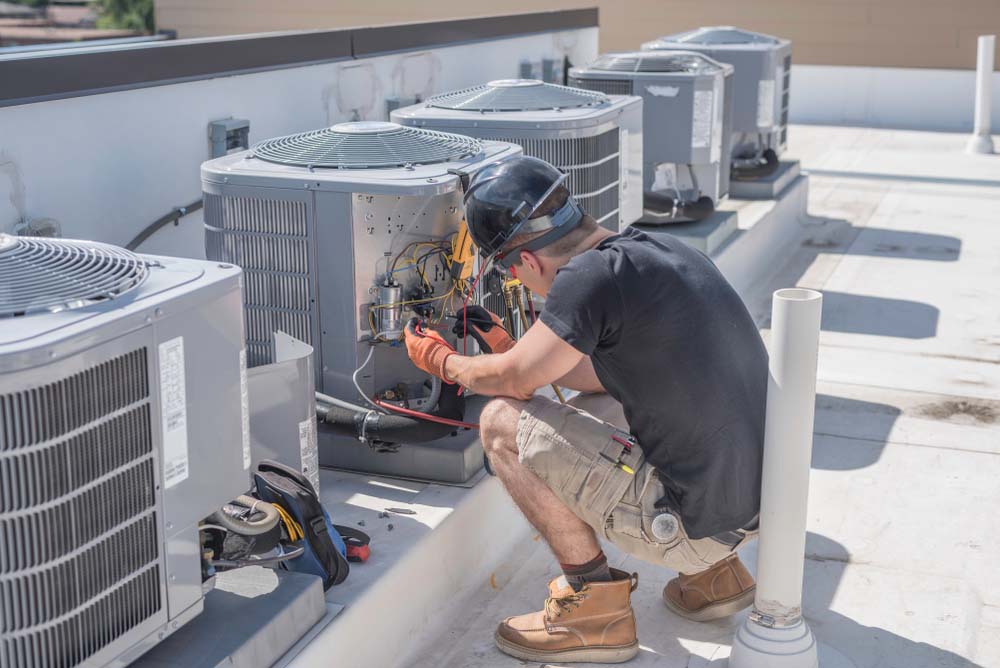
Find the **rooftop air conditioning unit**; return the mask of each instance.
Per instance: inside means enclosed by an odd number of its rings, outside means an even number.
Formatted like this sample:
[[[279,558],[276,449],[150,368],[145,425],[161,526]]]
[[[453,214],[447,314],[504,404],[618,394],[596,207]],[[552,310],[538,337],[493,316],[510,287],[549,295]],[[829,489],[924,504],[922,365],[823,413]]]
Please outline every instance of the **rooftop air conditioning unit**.
[[[610,93],[640,95],[643,100],[643,215],[640,222],[653,223],[699,220],[711,215],[720,199],[728,194],[729,164],[721,156],[728,155],[729,125],[731,118],[730,90],[732,67],[695,53],[626,52],[602,55],[589,66],[571,69],[569,81],[573,86]]]
[[[481,85],[431,97],[424,103],[392,111],[391,119],[401,124],[520,144],[526,154],[550,162],[568,175],[568,186],[583,209],[605,227],[616,231],[636,221],[641,216],[642,154],[642,99],[634,96],[613,96],[527,79],[496,80]]]
[[[0,664],[5,668],[124,666],[202,611],[203,578],[198,522],[247,489],[249,456],[248,419],[241,389],[245,381],[239,268],[201,261],[139,256],[112,246],[88,242],[0,235]]]
[[[380,122],[355,122],[260,142],[250,150],[210,160],[202,166],[207,257],[241,266],[245,273],[247,346],[251,367],[271,362],[270,342],[274,331],[282,331],[313,346],[318,391],[339,399],[365,403],[359,393],[407,409],[432,409],[437,389],[426,387],[428,377],[411,364],[404,348],[394,341],[409,318],[416,315],[444,325],[459,307],[475,276],[462,275],[452,262],[462,255],[458,233],[463,221],[463,178],[488,164],[522,152],[518,146]],[[320,432],[321,465],[441,480],[465,481],[482,466],[470,432],[454,429],[422,451],[415,438],[396,457],[377,452],[400,444],[398,431],[391,437],[366,420],[355,435]]]
[[[753,179],[767,176],[777,171],[779,155],[787,148],[787,135],[791,62],[791,44],[789,40],[727,26],[707,27],[663,37],[642,45],[643,50],[677,50],[696,51],[735,68],[733,137],[732,142],[733,179]]]

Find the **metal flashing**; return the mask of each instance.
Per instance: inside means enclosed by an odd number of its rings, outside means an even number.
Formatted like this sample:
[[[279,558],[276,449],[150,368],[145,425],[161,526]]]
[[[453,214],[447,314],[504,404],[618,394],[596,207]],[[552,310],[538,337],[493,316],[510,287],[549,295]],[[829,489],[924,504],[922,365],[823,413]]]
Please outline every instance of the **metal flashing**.
[[[594,27],[598,26],[598,9],[590,8],[348,29],[270,33],[142,43],[133,43],[0,55],[0,107],[4,107],[250,73],[362,58],[404,51],[456,45],[529,34]]]

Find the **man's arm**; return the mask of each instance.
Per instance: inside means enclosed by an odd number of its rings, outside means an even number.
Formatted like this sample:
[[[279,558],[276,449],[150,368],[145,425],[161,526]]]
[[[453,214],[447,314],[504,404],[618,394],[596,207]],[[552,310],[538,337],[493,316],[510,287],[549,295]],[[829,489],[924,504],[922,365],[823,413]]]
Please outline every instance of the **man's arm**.
[[[542,322],[538,320],[513,347],[503,354],[481,355],[475,357],[452,355],[447,358],[444,367],[446,377],[480,394],[494,396],[507,396],[520,399],[529,399],[537,388],[550,384],[574,372],[582,361],[590,361],[582,353],[559,337]]]
[[[555,384],[565,388],[582,392],[597,393],[606,393],[606,390],[597,376],[593,366],[592,359],[588,356],[583,356],[577,365],[567,373],[555,381]]]

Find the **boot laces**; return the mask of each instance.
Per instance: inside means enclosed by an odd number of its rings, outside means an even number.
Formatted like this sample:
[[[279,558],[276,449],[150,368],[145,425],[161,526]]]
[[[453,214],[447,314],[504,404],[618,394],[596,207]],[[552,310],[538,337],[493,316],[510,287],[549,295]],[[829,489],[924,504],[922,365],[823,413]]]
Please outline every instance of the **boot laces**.
[[[545,602],[545,610],[548,617],[560,617],[563,612],[567,612],[575,608],[579,608],[583,600],[587,598],[586,592],[580,591],[560,598],[548,597]]]

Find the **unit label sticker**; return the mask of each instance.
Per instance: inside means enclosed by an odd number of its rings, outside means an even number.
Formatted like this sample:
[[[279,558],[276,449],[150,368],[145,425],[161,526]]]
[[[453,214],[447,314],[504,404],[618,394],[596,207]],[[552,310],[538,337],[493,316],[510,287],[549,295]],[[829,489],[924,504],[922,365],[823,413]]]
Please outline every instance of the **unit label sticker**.
[[[775,88],[775,81],[771,79],[758,81],[757,127],[768,128],[774,125]]]
[[[655,166],[654,180],[652,186],[652,191],[675,191],[677,187],[677,172],[676,165],[672,163],[662,163]]]
[[[720,76],[715,79],[713,87],[714,94],[713,97],[712,123],[710,155],[710,162],[714,163],[721,161],[721,153],[723,138],[724,114],[724,78]],[[715,201],[718,201],[718,193],[716,189]],[[716,178],[716,187],[717,189],[720,181]]]
[[[302,472],[313,486],[317,493],[319,493],[319,467],[318,450],[317,427],[315,418],[310,418],[298,423],[301,466]]]
[[[244,470],[249,470],[251,463],[250,415],[247,373],[247,359],[246,348],[240,350],[239,358],[240,378],[241,412],[242,444],[243,464]]]
[[[678,96],[680,89],[678,86],[652,85],[646,86],[646,90],[651,94],[658,97],[668,97],[672,98]]]
[[[187,425],[185,365],[183,337],[178,337],[158,344],[161,408],[164,487],[168,489],[187,479],[189,474],[188,440]]]
[[[692,137],[691,144],[692,148],[706,148],[710,147],[712,124],[714,91],[709,90],[694,91],[693,104]]]

